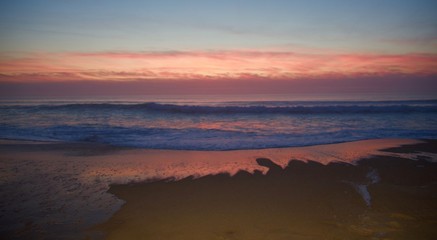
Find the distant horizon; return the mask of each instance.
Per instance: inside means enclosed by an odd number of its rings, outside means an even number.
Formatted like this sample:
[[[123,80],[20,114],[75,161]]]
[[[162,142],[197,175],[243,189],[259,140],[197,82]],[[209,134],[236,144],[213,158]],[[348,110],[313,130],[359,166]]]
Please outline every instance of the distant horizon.
[[[0,82],[0,94],[3,98],[8,97],[70,97],[93,96],[97,97],[108,96],[132,96],[165,95],[243,95],[266,94],[319,95],[355,95],[362,96],[368,95],[409,96],[418,96],[422,95],[426,98],[437,99],[437,83],[433,76],[415,77],[402,76],[389,78],[385,77],[362,78],[351,81],[344,79],[309,79],[305,81],[288,80],[272,81],[267,79],[261,80],[205,80],[201,81],[191,80],[179,80],[115,81],[83,81],[23,82]]]

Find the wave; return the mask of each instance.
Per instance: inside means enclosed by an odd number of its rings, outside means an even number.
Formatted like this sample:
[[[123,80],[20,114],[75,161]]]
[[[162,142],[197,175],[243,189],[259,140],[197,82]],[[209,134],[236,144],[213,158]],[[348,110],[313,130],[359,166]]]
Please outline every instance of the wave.
[[[125,127],[102,125],[77,125],[73,126],[63,125],[44,127],[22,127],[10,125],[0,125],[0,138],[9,139],[47,141],[82,142],[90,143],[88,142],[107,144],[117,146],[136,147],[140,148],[186,150],[226,150],[271,148],[314,145],[335,143],[368,139],[381,138],[424,138],[437,139],[437,131],[420,130],[392,129],[377,128],[371,129],[357,129],[353,130],[343,129],[332,131],[324,131],[312,133],[272,133],[266,134],[254,132],[244,132],[214,129],[187,128],[183,129],[169,128],[151,128]]]
[[[400,102],[319,102],[314,103],[272,102],[262,105],[255,105],[244,103],[229,105],[187,105],[160,103],[151,102],[149,103],[125,104],[113,103],[81,103],[54,105],[20,106],[1,106],[2,109],[15,108],[33,110],[91,111],[103,111],[107,110],[116,111],[137,111],[162,113],[203,114],[344,114],[401,113],[437,113],[437,101],[402,101]]]
[[[388,106],[378,106],[372,105],[368,106],[352,105],[346,106],[338,105],[316,106],[205,106],[183,105],[149,103],[138,106],[139,108],[143,108],[149,110],[176,113],[203,113],[207,114],[209,113],[232,114],[244,113],[263,114],[315,114],[348,113],[397,113],[420,112],[437,112],[437,105],[429,106],[394,105]]]

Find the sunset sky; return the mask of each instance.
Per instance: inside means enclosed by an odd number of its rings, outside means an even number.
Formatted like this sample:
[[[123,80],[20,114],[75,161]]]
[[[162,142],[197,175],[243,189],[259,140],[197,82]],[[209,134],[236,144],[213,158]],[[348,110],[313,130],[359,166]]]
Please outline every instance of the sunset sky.
[[[403,87],[408,90],[412,85],[430,91],[437,91],[437,1],[413,0],[326,1],[322,0],[292,1],[173,1],[164,0],[148,1],[128,1],[78,0],[73,1],[24,0],[22,1],[0,1],[0,86],[0,90],[54,86],[80,85],[81,89],[97,84],[101,86],[134,82],[146,88],[151,84],[160,86],[156,93],[164,92],[176,84],[191,89],[206,83],[240,86],[242,82],[259,84],[258,93],[268,85],[280,89],[286,86],[296,89],[308,88],[308,84],[332,84],[337,87],[352,86],[369,89],[367,85],[389,89]]]

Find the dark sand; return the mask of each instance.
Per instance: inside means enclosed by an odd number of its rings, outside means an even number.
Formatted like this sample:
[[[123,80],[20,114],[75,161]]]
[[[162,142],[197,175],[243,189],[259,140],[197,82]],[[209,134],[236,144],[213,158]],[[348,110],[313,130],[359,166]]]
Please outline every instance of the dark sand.
[[[437,239],[437,164],[434,159],[424,156],[418,160],[386,156],[372,156],[355,164],[334,162],[324,165],[319,162],[292,160],[285,169],[265,158],[257,158],[258,164],[269,169],[265,176],[256,170],[253,175],[242,170],[232,177],[226,174],[210,175],[195,179],[190,177],[177,181],[163,181],[117,185],[112,185],[109,192],[126,201],[125,205],[106,222],[93,228],[107,233],[107,239],[161,239],[165,240],[226,239],[382,239]],[[418,152],[436,152],[437,141],[431,140],[424,143],[387,149],[384,151],[401,153]]]
[[[220,151],[191,151],[118,148],[111,146],[87,143],[37,142],[0,140],[0,239],[99,239],[106,234],[108,239],[321,239],[436,239],[437,169],[436,141],[420,141],[412,139],[375,139],[361,141],[315,146],[250,150]],[[152,179],[166,179],[170,179],[152,182]]]

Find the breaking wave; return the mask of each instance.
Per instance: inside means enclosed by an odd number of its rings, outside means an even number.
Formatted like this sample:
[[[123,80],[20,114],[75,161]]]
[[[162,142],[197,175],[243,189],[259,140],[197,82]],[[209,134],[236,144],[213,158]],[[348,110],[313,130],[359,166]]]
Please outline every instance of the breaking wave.
[[[437,101],[417,102],[412,102],[393,102],[389,103],[379,102],[364,102],[355,103],[351,102],[331,103],[302,104],[298,103],[296,104],[283,102],[277,103],[270,103],[266,105],[222,105],[218,106],[202,105],[191,105],[171,104],[150,102],[148,103],[127,104],[107,103],[88,103],[72,104],[50,105],[26,106],[20,106],[24,108],[39,110],[72,110],[79,111],[94,110],[92,111],[106,110],[121,111],[125,110],[153,112],[193,114],[344,114],[367,114],[390,113],[437,113]]]

